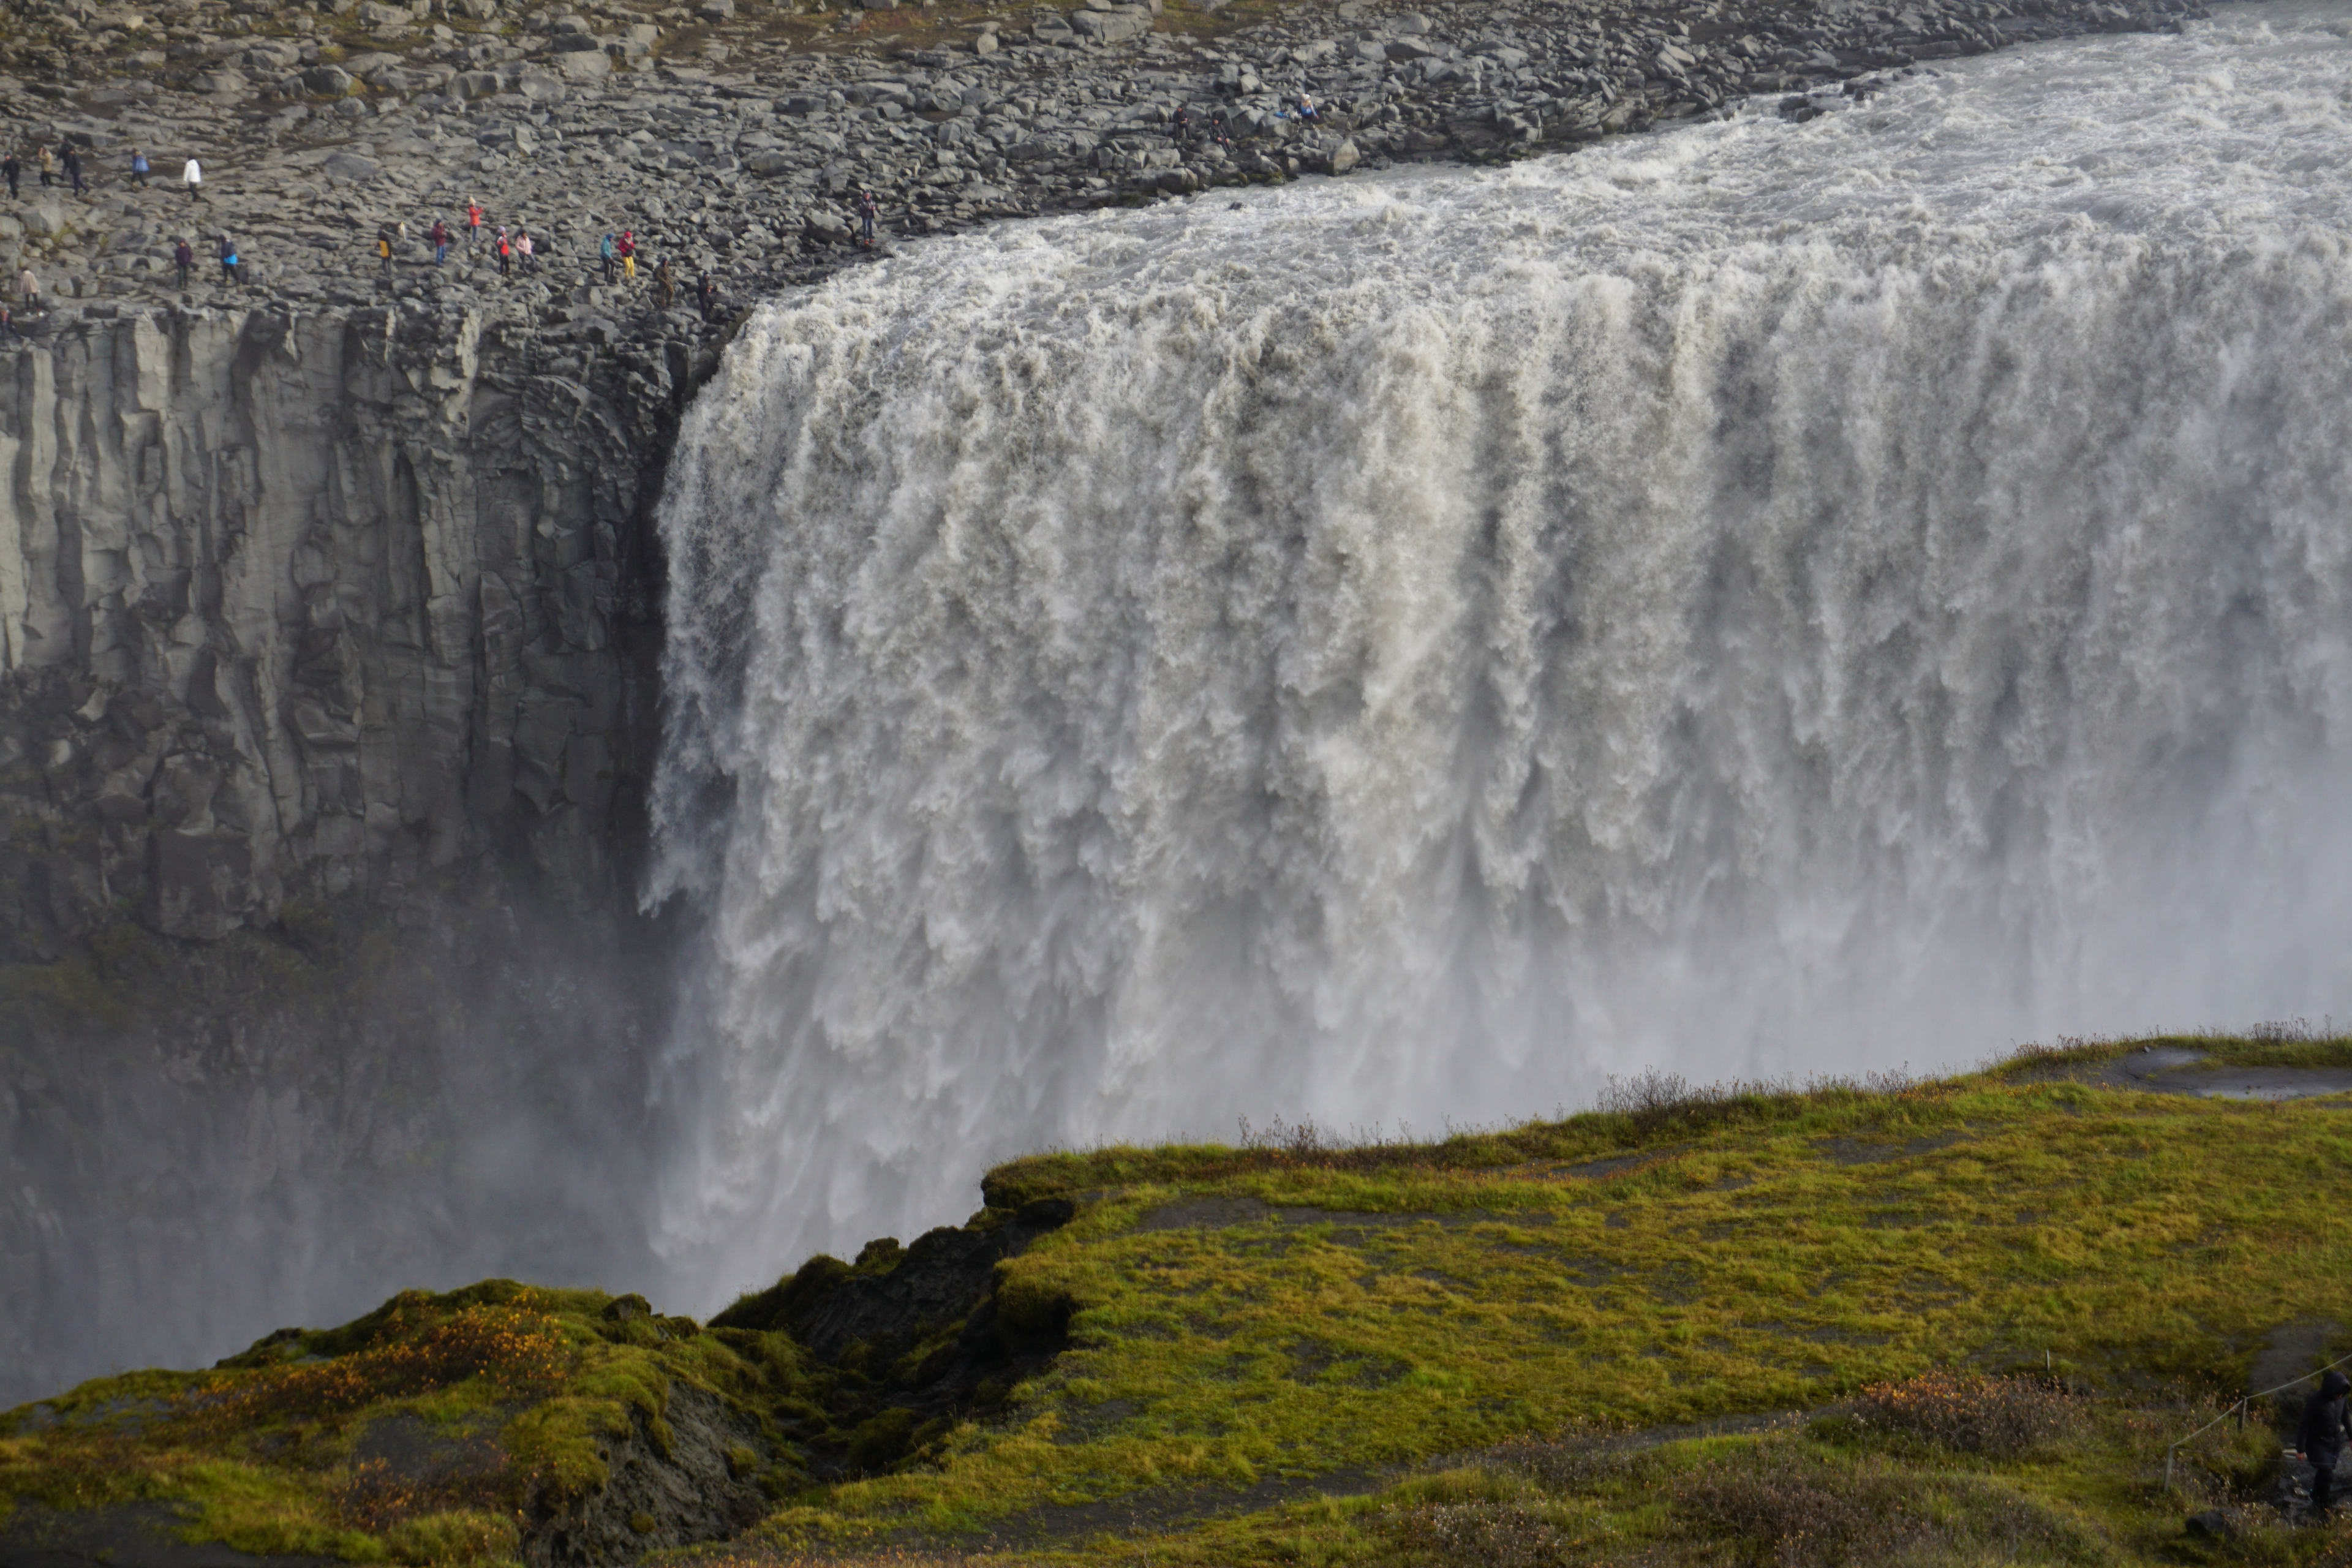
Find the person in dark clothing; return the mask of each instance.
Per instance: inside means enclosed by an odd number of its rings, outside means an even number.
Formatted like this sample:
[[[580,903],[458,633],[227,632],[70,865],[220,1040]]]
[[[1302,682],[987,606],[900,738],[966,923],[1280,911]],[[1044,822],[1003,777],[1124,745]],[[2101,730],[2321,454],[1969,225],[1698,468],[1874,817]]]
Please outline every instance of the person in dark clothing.
[[[2312,1507],[2315,1512],[2325,1512],[2333,1501],[2335,1471],[2347,1440],[2347,1394],[2352,1394],[2352,1380],[2340,1371],[2330,1371],[2325,1375],[2317,1394],[2306,1404],[2295,1440],[2296,1452],[2313,1466]]]
[[[875,241],[875,227],[879,205],[870,188],[861,188],[858,195],[856,207],[859,224],[859,241],[862,247],[871,247]]]
[[[707,268],[699,273],[696,286],[696,292],[702,319],[707,322],[712,320],[716,310],[717,298],[716,285]]]
[[[377,237],[377,247],[383,278],[388,281],[392,278],[394,248],[392,230],[388,226],[380,226]]]
[[[68,178],[72,194],[79,196],[88,194],[83,176],[79,153],[73,145],[67,143],[62,148],[61,161],[63,169]]]
[[[235,244],[228,235],[225,234],[219,237],[218,257],[223,275],[222,280],[225,285],[235,285],[241,258]]]
[[[11,200],[19,199],[19,184],[23,167],[22,161],[14,151],[10,151],[4,160],[0,160],[0,175],[5,175]]]
[[[152,170],[151,165],[142,150],[134,148],[131,158],[131,172],[134,184],[142,189],[145,188]]]
[[[666,257],[656,267],[654,275],[658,297],[659,308],[666,310],[671,308],[675,301],[675,279],[669,258]]]
[[[194,259],[193,248],[187,238],[182,237],[175,244],[173,254],[173,263],[177,270],[179,287],[184,290],[187,288]]]

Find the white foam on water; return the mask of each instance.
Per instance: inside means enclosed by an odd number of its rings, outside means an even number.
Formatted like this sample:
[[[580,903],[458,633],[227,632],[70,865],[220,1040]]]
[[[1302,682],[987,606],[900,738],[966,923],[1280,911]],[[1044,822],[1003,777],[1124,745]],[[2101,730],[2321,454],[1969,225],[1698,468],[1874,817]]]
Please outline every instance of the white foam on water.
[[[703,899],[709,938],[669,1067],[686,1138],[663,1194],[667,1246],[703,1297],[767,1277],[802,1250],[954,1219],[991,1160],[1051,1143],[1230,1133],[1238,1114],[1421,1127],[1544,1113],[1642,1064],[1709,1077],[1960,1064],[2026,1037],[2352,1009],[2352,27],[2339,5],[2237,6],[2179,37],[2118,37],[2021,50],[1909,78],[1872,101],[1801,126],[1759,112],[1486,173],[1411,171],[1003,227],[921,246],[760,310],[687,419],[663,518],[674,567],[658,896]]]

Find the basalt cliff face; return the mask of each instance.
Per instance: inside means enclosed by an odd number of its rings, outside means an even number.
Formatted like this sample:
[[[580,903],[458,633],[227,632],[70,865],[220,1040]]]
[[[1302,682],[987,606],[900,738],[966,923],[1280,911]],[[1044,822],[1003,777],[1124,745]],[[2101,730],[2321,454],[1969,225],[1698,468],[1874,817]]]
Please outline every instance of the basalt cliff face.
[[[717,353],[710,341],[544,342],[511,321],[383,307],[309,316],[278,310],[83,314],[0,361],[0,1255],[1,1405],[121,1358],[194,1360],[247,1331],[253,1312],[317,1313],[387,1265],[440,1276],[488,1258],[480,1230],[547,1235],[539,1265],[557,1277],[628,1262],[614,1215],[634,1173],[609,1157],[586,1184],[562,1153],[646,1114],[643,1064],[664,1015],[667,931],[635,912],[633,848],[652,743],[661,574],[647,521],[677,410]],[[157,1299],[188,1303],[176,1324],[154,1321]]]
[[[291,902],[363,891],[396,901],[492,858],[570,902],[610,899],[650,732],[658,585],[642,521],[666,447],[665,421],[690,369],[683,349],[585,377],[579,353],[537,364],[527,349],[483,342],[478,319],[378,310],[311,317],[255,312],[85,321],[39,351],[14,355],[0,386],[0,793],[9,817],[0,867],[0,953],[37,960],[125,913],[161,935],[204,941],[276,922]]]

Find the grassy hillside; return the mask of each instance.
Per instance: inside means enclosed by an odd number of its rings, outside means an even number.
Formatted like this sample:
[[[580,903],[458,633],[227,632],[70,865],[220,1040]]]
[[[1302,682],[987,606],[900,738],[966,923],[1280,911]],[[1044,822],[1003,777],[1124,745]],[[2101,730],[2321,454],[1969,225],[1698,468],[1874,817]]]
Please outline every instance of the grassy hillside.
[[[666,1415],[690,1394],[760,1521],[725,1545],[676,1549],[696,1532],[637,1513],[639,1544],[714,1563],[1001,1555],[1025,1561],[1526,1566],[1554,1563],[2352,1562],[2352,1537],[2276,1522],[2281,1471],[2272,1405],[2191,1442],[2164,1489],[2164,1447],[2246,1392],[2351,1350],[2352,1227],[2338,1200],[2352,1158],[2346,1100],[2243,1103],[2101,1086],[2137,1046],[2035,1053],[1987,1073],[1936,1083],[1699,1092],[1659,1079],[1622,1086],[1606,1111],[1435,1144],[1341,1148],[1294,1129],[1244,1147],[1117,1149],[1023,1160],[990,1174],[986,1207],[965,1230],[811,1264],[703,1327],[593,1295],[491,1285],[446,1297],[406,1296],[344,1330],[278,1338],[214,1373],[110,1379],[4,1419],[0,1489],[47,1512],[139,1500],[174,1505],[194,1534],[253,1549],[416,1563],[501,1560],[597,1499],[631,1441],[667,1455]],[[394,1417],[478,1446],[470,1486],[366,1501],[365,1455]],[[2352,1043],[2194,1040],[2213,1068],[2352,1069]],[[954,1279],[979,1268],[968,1300],[908,1283]],[[2204,1510],[2224,1540],[2184,1534],[2186,1516]]]

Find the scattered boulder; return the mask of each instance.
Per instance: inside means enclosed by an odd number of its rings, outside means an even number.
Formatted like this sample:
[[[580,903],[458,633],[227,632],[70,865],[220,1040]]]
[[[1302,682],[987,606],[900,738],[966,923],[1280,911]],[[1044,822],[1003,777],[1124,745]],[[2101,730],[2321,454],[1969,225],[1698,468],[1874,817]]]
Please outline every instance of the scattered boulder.
[[[236,70],[223,68],[199,72],[193,79],[192,85],[196,92],[224,103],[240,102],[250,95],[250,84],[243,75]]]

